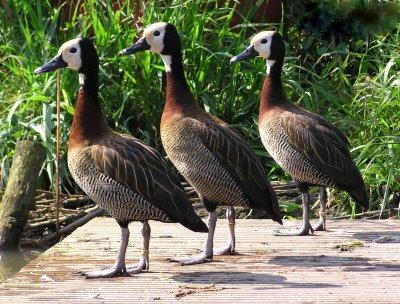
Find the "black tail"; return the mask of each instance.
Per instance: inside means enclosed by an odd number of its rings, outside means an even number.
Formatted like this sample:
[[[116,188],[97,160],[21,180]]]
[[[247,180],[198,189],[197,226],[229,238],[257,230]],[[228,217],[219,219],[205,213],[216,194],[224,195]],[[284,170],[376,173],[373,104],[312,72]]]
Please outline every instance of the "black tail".
[[[362,207],[363,209],[368,210],[369,208],[369,199],[367,194],[365,185],[362,177],[360,173],[354,164],[355,169],[352,180],[352,184],[345,187],[344,188],[349,194],[358,206]]]
[[[269,182],[268,181],[267,186],[267,187],[263,193],[262,198],[261,196],[257,202],[253,201],[251,201],[250,208],[259,209],[263,209],[273,221],[277,222],[282,225],[283,225],[281,212],[275,192]]]
[[[270,208],[264,208],[264,209],[268,215],[273,221],[277,222],[282,225],[283,225],[282,218],[282,216],[280,212],[278,202],[276,201],[272,203],[274,204],[269,205]]]
[[[170,218],[175,222],[179,222],[181,224],[185,227],[195,232],[208,232],[208,227],[196,213],[182,186],[182,188],[180,191],[176,191],[175,198],[178,203],[174,205],[176,209],[169,209],[167,213]]]
[[[283,225],[281,212],[280,209],[276,194],[271,184],[268,181],[268,188],[267,186],[268,191],[267,191],[271,199],[271,204],[267,205],[271,207],[270,210],[266,210],[268,214],[271,218],[273,221],[277,222],[282,225]]]
[[[208,228],[206,224],[201,220],[201,218],[196,215],[197,221],[192,221],[194,220],[189,221],[188,219],[183,219],[178,222],[183,225],[185,227],[195,232],[203,232],[207,233],[208,232]],[[193,217],[190,218],[193,219]]]
[[[191,202],[186,198],[185,194],[185,198],[187,199],[186,207],[186,209],[181,211],[181,217],[177,219],[177,221],[187,228],[195,232],[208,232],[208,227],[196,213]]]
[[[357,205],[358,205],[367,210],[368,210],[369,206],[369,200],[364,184],[360,185],[357,189],[353,189],[349,191],[348,192]]]
[[[274,213],[272,213],[268,210],[265,210],[270,218],[274,221],[279,223],[279,224],[283,225],[282,218],[281,214],[279,212],[279,214],[274,211]]]

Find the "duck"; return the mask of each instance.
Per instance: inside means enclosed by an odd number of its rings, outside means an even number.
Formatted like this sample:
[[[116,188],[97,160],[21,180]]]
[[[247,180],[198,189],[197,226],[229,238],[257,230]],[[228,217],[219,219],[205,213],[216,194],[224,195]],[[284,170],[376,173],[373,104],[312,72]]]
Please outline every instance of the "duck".
[[[295,181],[302,197],[303,213],[303,225],[300,230],[286,232],[278,230],[277,235],[307,235],[313,232],[326,230],[326,212],[327,196],[326,187],[332,187],[347,192],[358,206],[368,209],[368,197],[362,176],[351,156],[349,148],[349,140],[341,130],[318,115],[301,108],[288,100],[283,89],[281,78],[283,63],[285,55],[285,43],[278,31],[262,31],[252,38],[249,46],[241,53],[231,58],[231,63],[256,57],[265,58],[267,66],[267,71],[260,95],[259,115],[258,124],[261,140],[266,150],[271,156]],[[315,186],[320,187],[320,219],[315,229],[311,226],[309,218],[309,207],[310,201],[309,188]]]
[[[235,230],[235,206],[263,209],[272,220],[282,224],[281,215],[275,194],[260,161],[246,141],[232,128],[225,122],[218,118],[207,113],[196,101],[190,89],[186,80],[182,58],[181,42],[177,29],[173,24],[165,22],[157,22],[146,27],[141,38],[131,46],[121,51],[120,55],[128,55],[147,50],[160,55],[164,63],[166,74],[166,98],[160,124],[160,131],[162,144],[169,159],[186,180],[192,185],[209,213],[208,222],[209,230],[204,248],[200,254],[175,260],[184,265],[198,264],[213,260],[213,255],[234,254],[236,245]],[[226,216],[229,227],[228,245],[214,250],[213,241],[217,219],[216,210],[217,206],[227,206]]]
[[[152,220],[170,223],[178,223],[195,232],[208,232],[207,226],[195,212],[181,185],[177,175],[162,158],[157,151],[135,137],[115,132],[108,125],[100,104],[99,93],[99,58],[93,42],[88,38],[78,38],[66,42],[61,46],[56,56],[47,63],[34,70],[35,74],[47,73],[62,68],[67,68],[78,72],[80,86],[77,98],[74,115],[69,137],[67,154],[69,171],[77,184],[100,207],[113,217],[121,228],[121,239],[119,251],[113,266],[100,270],[81,273],[87,278],[102,278],[136,274],[149,269],[149,246],[151,229],[148,221]],[[129,239],[129,231],[128,224],[133,221],[142,221],[143,251],[138,264],[128,268],[125,263],[125,256]]]

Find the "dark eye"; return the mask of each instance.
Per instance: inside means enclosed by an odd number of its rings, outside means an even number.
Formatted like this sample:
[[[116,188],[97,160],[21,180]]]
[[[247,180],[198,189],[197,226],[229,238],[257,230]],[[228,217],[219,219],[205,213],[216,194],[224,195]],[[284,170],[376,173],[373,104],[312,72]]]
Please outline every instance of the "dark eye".
[[[159,36],[160,34],[160,32],[159,31],[155,31],[154,34],[154,36]]]
[[[70,53],[76,53],[77,51],[78,50],[74,47],[73,46],[70,50]]]
[[[263,44],[267,43],[269,41],[266,39],[262,39],[261,42]]]

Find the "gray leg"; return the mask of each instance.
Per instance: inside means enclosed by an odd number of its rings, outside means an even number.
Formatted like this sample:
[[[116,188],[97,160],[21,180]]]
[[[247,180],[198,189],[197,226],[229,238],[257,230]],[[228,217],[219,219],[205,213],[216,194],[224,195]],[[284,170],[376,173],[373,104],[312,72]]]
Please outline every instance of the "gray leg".
[[[300,235],[307,235],[310,233],[308,232],[314,233],[314,231],[310,223],[309,218],[309,205],[310,197],[308,192],[302,194],[303,198],[303,226],[299,234]]]
[[[327,192],[325,187],[321,187],[320,190],[320,198],[319,196],[320,204],[320,212],[319,214],[320,218],[319,222],[314,230],[317,231],[325,231],[326,229],[326,214],[325,210],[327,202]]]
[[[143,271],[148,271],[149,267],[149,245],[150,239],[151,229],[148,223],[148,221],[143,221],[142,224],[143,224],[141,234],[142,232],[143,242],[143,246],[142,255],[139,262],[136,266],[130,267],[129,266],[126,270],[128,274],[134,274],[139,273]]]
[[[227,209],[226,216],[228,221],[229,229],[229,237],[227,246],[220,248],[214,250],[214,255],[218,255],[233,254],[235,253],[235,210],[233,206],[228,206]]]
[[[200,264],[212,259],[213,255],[213,242],[215,227],[216,227],[217,217],[215,211],[209,213],[208,225],[209,231],[207,237],[205,246],[205,250],[199,254],[190,257],[179,259],[174,259],[170,261],[176,261],[181,263],[181,265],[187,265]]]
[[[87,279],[98,278],[106,278],[118,276],[126,274],[125,257],[127,247],[129,239],[129,231],[128,227],[121,227],[121,239],[120,248],[115,262],[113,266],[102,270],[94,271],[83,273]]]
[[[310,198],[308,192],[304,192],[306,193],[302,193],[303,209],[303,225],[301,229],[297,231],[286,231],[288,232],[282,231],[277,231],[276,230],[275,235],[280,236],[298,236],[309,235],[310,232],[314,234],[314,230],[311,225],[309,219],[309,202]]]

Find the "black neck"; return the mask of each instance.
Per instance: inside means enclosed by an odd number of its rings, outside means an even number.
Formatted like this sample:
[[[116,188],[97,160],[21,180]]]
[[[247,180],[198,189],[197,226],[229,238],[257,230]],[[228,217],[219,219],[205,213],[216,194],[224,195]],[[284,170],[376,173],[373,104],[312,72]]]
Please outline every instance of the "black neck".
[[[286,100],[282,86],[281,79],[281,74],[282,70],[283,60],[276,60],[270,69],[269,74],[265,78],[260,96],[259,118],[262,119],[265,113],[270,109],[278,105],[286,102]]]
[[[270,83],[270,90],[275,92],[273,93],[283,93],[281,78],[282,73],[283,59],[276,59],[269,71],[269,73],[266,77],[269,79]]]
[[[80,77],[84,78],[80,80],[80,92],[82,92],[84,97],[84,104],[86,104],[84,107],[84,115],[87,116],[87,120],[92,120],[92,118],[97,119],[101,118],[101,121],[98,121],[99,125],[105,123],[105,118],[101,108],[98,91],[99,91],[99,87],[98,66],[92,68],[90,72],[82,72]],[[96,121],[95,120],[91,122],[93,122],[93,126],[96,126]]]
[[[98,99],[99,81],[98,72],[98,68],[99,67],[95,68],[90,72],[86,72],[86,71],[81,72],[79,76],[80,78],[80,90],[85,91],[83,92],[88,93],[94,98],[95,96],[97,100]]]
[[[81,77],[85,76],[79,91],[77,101],[75,108],[75,113],[70,134],[69,144],[72,146],[81,144],[86,140],[90,140],[98,138],[104,135],[104,134],[109,129],[104,115],[102,111],[98,95],[98,76],[97,69],[91,73],[82,73]]]
[[[165,109],[169,109],[174,112],[175,111],[179,111],[183,109],[190,110],[197,109],[198,105],[187,83],[184,73],[182,57],[180,50],[171,55],[171,70],[167,72],[166,95],[166,100]]]
[[[181,87],[181,89],[187,90],[189,91],[190,90],[185,77],[183,65],[182,54],[180,50],[178,50],[171,55],[171,70],[166,73],[170,74],[170,78],[174,80],[175,83]]]

